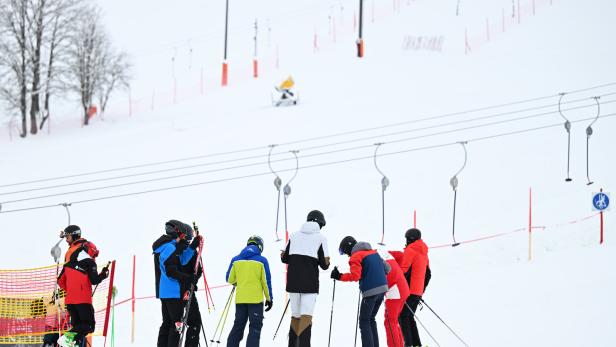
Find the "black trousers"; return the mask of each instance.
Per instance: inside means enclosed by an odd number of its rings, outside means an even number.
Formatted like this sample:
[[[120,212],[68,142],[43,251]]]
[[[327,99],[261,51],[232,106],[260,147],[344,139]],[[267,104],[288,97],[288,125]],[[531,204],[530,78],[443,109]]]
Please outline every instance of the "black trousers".
[[[161,309],[163,321],[159,329],[157,347],[178,347],[180,334],[176,330],[175,322],[180,322],[184,313],[185,301],[178,299],[161,299]],[[201,317],[198,303],[196,298],[193,294],[190,309],[187,319],[188,328],[186,334],[185,347],[199,347],[199,335],[201,328]]]
[[[410,346],[421,346],[421,343],[416,322],[413,314],[405,304],[399,317],[399,321],[403,336],[404,337],[405,345]],[[405,303],[412,309],[413,313],[417,313],[417,307],[421,299],[421,296],[414,295],[410,295]]]
[[[177,347],[179,343],[179,334],[176,329],[175,323],[180,322],[182,318],[184,305],[182,300],[178,298],[179,299],[160,299],[161,301],[162,323],[159,329],[158,341],[157,342],[157,347]]]
[[[188,314],[187,321],[188,328],[186,334],[185,347],[199,347],[199,337],[202,323],[201,318],[199,307],[197,300],[195,296],[196,292],[193,295],[191,302],[190,309]]]
[[[76,345],[81,345],[84,338],[86,336],[90,333],[94,332],[95,326],[95,322],[94,309],[92,304],[67,304],[66,306],[70,316],[71,323],[72,329],[69,331],[77,333],[75,337]]]

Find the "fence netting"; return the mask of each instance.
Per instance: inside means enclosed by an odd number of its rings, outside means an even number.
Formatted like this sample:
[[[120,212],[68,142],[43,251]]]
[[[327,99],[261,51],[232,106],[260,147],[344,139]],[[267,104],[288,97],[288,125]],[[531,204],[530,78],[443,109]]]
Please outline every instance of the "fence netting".
[[[56,287],[56,279],[62,268],[62,264],[38,268],[15,270],[0,270],[0,345],[11,344],[42,344],[44,334],[62,332],[70,329],[70,319],[64,303],[65,292]],[[96,325],[93,335],[105,335],[113,282],[115,261],[110,268],[110,276],[97,286],[92,299],[95,313]],[[106,265],[99,265],[99,271]]]

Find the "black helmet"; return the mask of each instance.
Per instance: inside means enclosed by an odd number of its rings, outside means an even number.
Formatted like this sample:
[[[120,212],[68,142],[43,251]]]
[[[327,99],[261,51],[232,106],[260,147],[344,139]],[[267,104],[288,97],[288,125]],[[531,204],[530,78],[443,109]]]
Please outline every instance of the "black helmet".
[[[180,221],[176,220],[170,220],[165,223],[165,230],[166,234],[175,238],[177,238],[178,237],[180,233],[185,234],[187,238],[192,238],[192,228],[191,228],[185,224]],[[187,226],[188,228],[190,230],[187,230]]]
[[[259,248],[262,253],[264,248],[264,243],[262,238],[260,236],[254,235],[250,237],[247,242],[247,245],[255,245]]]
[[[81,235],[81,230],[79,226],[75,225],[69,225],[63,230],[62,237],[65,237],[69,235],[73,236],[77,236],[80,237]]]
[[[407,230],[405,234],[405,236],[407,244],[409,244],[417,240],[421,239],[421,234],[420,230],[415,228],[410,228],[412,229]]]
[[[315,222],[319,224],[320,228],[323,228],[326,224],[326,222],[323,213],[318,210],[312,210],[307,216],[307,222],[311,221]]]
[[[339,248],[339,252],[342,256],[342,254],[351,255],[352,248],[357,244],[357,242],[355,238],[351,236],[345,236],[340,243]]]

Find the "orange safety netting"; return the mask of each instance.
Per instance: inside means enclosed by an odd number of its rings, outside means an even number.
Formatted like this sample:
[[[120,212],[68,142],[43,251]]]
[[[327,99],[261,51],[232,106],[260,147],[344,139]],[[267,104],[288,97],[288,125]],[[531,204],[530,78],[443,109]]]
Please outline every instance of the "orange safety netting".
[[[70,329],[70,319],[64,303],[64,292],[56,287],[56,279],[63,265],[53,265],[41,268],[18,270],[0,270],[0,344],[42,344],[44,334],[61,332]],[[96,325],[93,335],[106,335],[108,316],[115,266],[115,261],[110,268],[110,276],[98,285],[93,296],[93,304],[95,313]],[[104,265],[98,265],[101,270]]]

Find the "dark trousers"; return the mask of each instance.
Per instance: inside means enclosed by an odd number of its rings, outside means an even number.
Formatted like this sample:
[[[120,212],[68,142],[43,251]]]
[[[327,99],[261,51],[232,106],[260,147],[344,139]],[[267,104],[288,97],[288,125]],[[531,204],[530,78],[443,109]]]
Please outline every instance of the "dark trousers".
[[[413,314],[405,304],[399,318],[402,331],[405,343],[408,346],[421,346],[421,343],[416,322]],[[411,308],[414,313],[417,313],[417,307],[420,301],[421,296],[414,295],[410,295],[406,301],[407,305]]]
[[[199,336],[202,322],[198,303],[194,293],[191,301],[190,310],[188,314],[187,321],[188,328],[186,334],[185,347],[199,347]]]
[[[362,343],[362,347],[379,347],[377,326],[375,318],[384,299],[384,293],[380,294],[368,297],[364,297],[361,302],[359,318],[359,326],[361,334]]]
[[[69,313],[72,327],[70,331],[78,334],[75,337],[76,345],[81,345],[85,337],[90,333],[94,332],[95,326],[95,321],[94,310],[92,304],[67,304],[66,306]]]
[[[181,321],[183,313],[184,304],[182,300],[178,299],[161,299],[162,323],[159,329],[158,341],[157,342],[157,347],[177,347],[179,343],[179,334],[176,329],[175,323]]]
[[[238,347],[243,337],[246,324],[249,319],[250,322],[248,335],[246,343],[246,347],[259,347],[261,330],[263,323],[263,303],[258,303],[256,304],[236,304],[235,320],[227,341],[227,347]]]

